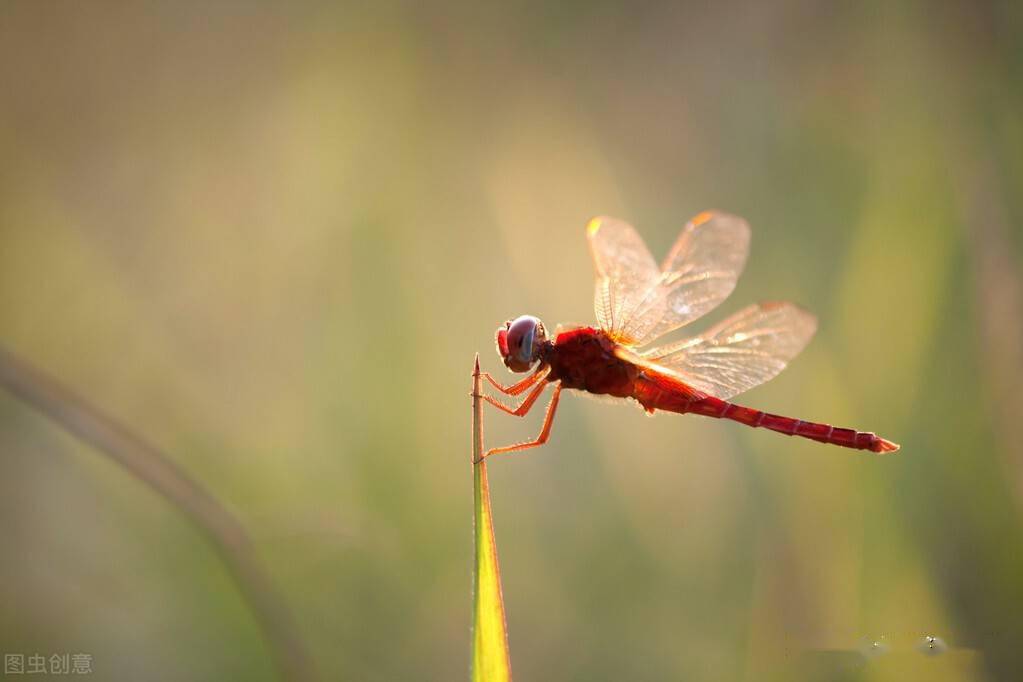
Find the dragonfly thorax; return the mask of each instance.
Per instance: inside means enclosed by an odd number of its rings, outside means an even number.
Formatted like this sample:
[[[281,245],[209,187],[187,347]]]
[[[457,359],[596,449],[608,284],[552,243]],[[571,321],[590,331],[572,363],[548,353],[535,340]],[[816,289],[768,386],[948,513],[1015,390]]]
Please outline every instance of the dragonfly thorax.
[[[547,342],[545,329],[543,324],[538,318],[527,315],[523,315],[507,322],[497,330],[496,338],[498,351],[505,365],[514,372],[526,372],[540,359]]]

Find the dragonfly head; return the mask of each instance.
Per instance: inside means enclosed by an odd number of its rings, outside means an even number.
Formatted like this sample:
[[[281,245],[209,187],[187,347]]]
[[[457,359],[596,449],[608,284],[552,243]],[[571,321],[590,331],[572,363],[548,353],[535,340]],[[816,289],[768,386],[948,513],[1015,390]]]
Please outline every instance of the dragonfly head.
[[[514,372],[527,372],[536,361],[540,359],[546,340],[546,333],[543,323],[536,317],[525,315],[507,322],[497,330],[496,336],[498,351],[507,367]]]

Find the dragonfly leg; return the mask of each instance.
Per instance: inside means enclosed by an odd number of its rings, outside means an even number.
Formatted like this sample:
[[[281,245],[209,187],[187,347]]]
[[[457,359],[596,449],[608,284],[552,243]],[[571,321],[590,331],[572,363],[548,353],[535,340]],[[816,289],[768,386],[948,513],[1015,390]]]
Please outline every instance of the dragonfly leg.
[[[524,379],[509,386],[504,386],[494,379],[492,375],[486,372],[482,372],[481,376],[489,382],[494,387],[503,393],[514,396],[521,394],[538,381],[545,377],[550,372],[549,367],[541,367],[535,372]]]
[[[530,410],[532,406],[545,389],[548,382],[540,382],[526,397],[518,407],[512,408],[505,405],[493,397],[486,395],[481,396],[489,403],[505,412],[514,416],[523,416]]]
[[[540,433],[535,440],[497,448],[489,449],[481,458],[481,460],[495,454],[514,452],[540,446],[546,443],[549,438],[554,417],[558,404],[562,388],[561,384],[557,384],[548,407]]]

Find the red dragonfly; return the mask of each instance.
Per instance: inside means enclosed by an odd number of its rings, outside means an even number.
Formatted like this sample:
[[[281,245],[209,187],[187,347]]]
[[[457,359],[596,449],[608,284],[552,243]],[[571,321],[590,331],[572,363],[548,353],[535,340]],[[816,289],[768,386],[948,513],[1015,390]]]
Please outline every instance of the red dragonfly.
[[[640,348],[714,310],[733,290],[746,261],[751,231],[745,219],[719,212],[702,212],[688,223],[659,268],[638,233],[628,224],[606,216],[592,219],[586,229],[596,272],[595,309],[599,327],[559,329],[551,340],[539,318],[525,315],[505,323],[497,332],[497,348],[505,364],[512,372],[533,372],[523,380],[505,387],[485,372],[482,376],[500,391],[514,397],[530,391],[515,409],[487,395],[484,399],[509,414],[523,417],[549,385],[554,389],[539,436],[534,440],[489,450],[482,457],[540,446],[548,440],[562,389],[566,388],[637,401],[647,412],[664,411],[699,414],[854,449],[883,453],[898,451],[899,445],[871,433],[776,415],[729,402],[731,398],[775,377],[806,345],[816,330],[816,317],[788,302],[770,302],[751,305],[701,334],[647,350]]]

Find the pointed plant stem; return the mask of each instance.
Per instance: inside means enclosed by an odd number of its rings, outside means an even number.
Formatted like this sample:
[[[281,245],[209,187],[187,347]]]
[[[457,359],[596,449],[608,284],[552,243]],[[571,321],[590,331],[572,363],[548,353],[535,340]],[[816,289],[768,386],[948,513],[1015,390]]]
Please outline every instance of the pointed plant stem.
[[[472,675],[473,682],[511,682],[511,672],[506,623],[485,460],[481,459],[483,453],[482,400],[479,358],[477,353],[473,374],[472,409],[472,457],[474,480],[474,538],[475,550]]]

